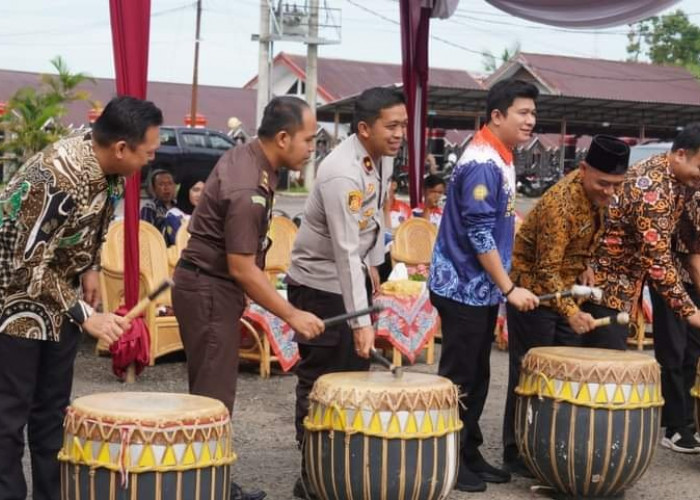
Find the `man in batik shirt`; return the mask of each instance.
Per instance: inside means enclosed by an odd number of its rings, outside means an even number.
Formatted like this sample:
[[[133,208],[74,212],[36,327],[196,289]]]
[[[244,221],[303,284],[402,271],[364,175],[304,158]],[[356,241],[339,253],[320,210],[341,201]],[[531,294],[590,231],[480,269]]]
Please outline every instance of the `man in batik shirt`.
[[[611,201],[616,190],[622,183],[629,162],[629,146],[615,137],[599,135],[594,137],[587,155],[578,168],[548,190],[527,216],[515,238],[511,278],[515,284],[529,289],[538,295],[549,294],[569,289],[578,282],[584,285],[587,267],[592,256],[594,237],[602,228],[604,209]],[[533,347],[558,345],[577,346],[583,341],[579,335],[594,329],[594,317],[580,310],[574,299],[569,297],[539,305],[534,311],[522,312],[507,303],[508,327],[509,379],[503,428],[504,463],[512,472],[524,475],[532,475],[519,459],[514,430],[515,406],[515,390],[518,380],[521,361],[526,352]]]
[[[700,352],[700,332],[674,313],[654,287],[650,285],[649,289],[653,307],[654,354],[661,367],[661,380],[664,402],[661,425],[666,428],[664,437],[661,442],[662,446],[681,453],[700,453],[700,445],[695,435],[694,412],[694,400],[690,392],[695,382],[696,368]],[[696,192],[687,202],[679,224],[679,228],[672,241],[673,257],[685,289],[697,307],[700,302],[700,192]]]
[[[506,300],[520,309],[529,310],[537,306],[537,297],[527,290],[516,286],[508,277],[514,232],[515,198],[515,174],[512,151],[515,146],[530,140],[535,121],[535,101],[539,92],[533,84],[510,79],[496,83],[487,94],[487,123],[476,135],[465,151],[453,174],[431,264],[429,282],[431,301],[440,314],[443,334],[439,374],[450,379],[466,397],[460,409],[460,417],[464,424],[461,434],[460,452],[461,457],[456,486],[457,490],[474,492],[486,490],[486,482],[501,483],[510,481],[510,474],[487,463],[479,451],[483,438],[479,423],[488,392],[490,373],[490,351],[500,303]]]
[[[62,443],[62,421],[71,392],[74,362],[82,330],[110,345],[128,326],[128,321],[115,315],[93,313],[93,307],[99,302],[98,283],[99,251],[117,201],[123,192],[123,178],[139,171],[154,155],[159,143],[158,128],[162,122],[162,112],[149,102],[122,96],[108,104],[90,132],[60,140],[29,159],[20,169],[0,195],[0,499],[25,499],[27,491],[22,465],[25,426],[27,431],[31,456],[34,500],[58,500],[60,496],[60,479],[57,455]]]
[[[674,140],[671,152],[654,156],[629,168],[619,194],[608,209],[605,228],[598,240],[592,267],[595,277],[595,285],[603,289],[603,300],[600,305],[587,302],[581,307],[595,317],[613,316],[621,311],[630,312],[639,298],[646,277],[675,314],[694,327],[700,327],[700,313],[685,289],[673,260],[671,243],[686,202],[700,186],[700,124],[690,124]],[[627,326],[613,324],[595,329],[584,336],[584,346],[625,349],[629,330]]]

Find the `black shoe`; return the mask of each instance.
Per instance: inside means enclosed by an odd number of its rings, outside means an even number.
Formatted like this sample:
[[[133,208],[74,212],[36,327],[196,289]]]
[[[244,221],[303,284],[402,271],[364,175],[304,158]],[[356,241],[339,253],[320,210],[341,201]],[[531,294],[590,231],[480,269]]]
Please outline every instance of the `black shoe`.
[[[264,491],[257,489],[248,490],[244,490],[241,486],[234,482],[231,482],[231,489],[230,500],[263,500],[267,495]]]
[[[661,445],[672,450],[673,451],[681,453],[693,454],[700,453],[700,446],[696,440],[692,430],[688,428],[681,428],[675,429],[667,428],[665,435],[661,442]]]
[[[460,463],[458,475],[455,487],[456,490],[466,492],[481,492],[486,491],[487,487],[486,483],[475,473],[470,470],[464,463]]]
[[[511,460],[504,460],[504,469],[511,474],[526,478],[534,479],[535,475],[528,469],[523,460],[519,457]]]
[[[304,482],[301,477],[298,477],[295,483],[293,490],[293,497],[305,500],[319,500],[315,493],[312,489],[309,484]]]
[[[511,480],[511,476],[509,472],[495,467],[487,463],[485,459],[480,456],[476,460],[466,463],[467,467],[483,481],[489,483],[506,483]]]

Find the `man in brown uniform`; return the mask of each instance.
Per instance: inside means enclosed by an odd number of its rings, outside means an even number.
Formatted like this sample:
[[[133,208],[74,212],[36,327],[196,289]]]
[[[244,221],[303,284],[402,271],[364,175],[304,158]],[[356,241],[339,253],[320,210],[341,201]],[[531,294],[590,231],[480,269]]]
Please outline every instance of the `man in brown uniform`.
[[[208,178],[200,202],[189,223],[190,240],[180,259],[174,277],[173,305],[187,357],[190,393],[220,399],[231,412],[234,404],[238,367],[239,321],[245,309],[247,296],[284,320],[303,338],[313,338],[323,331],[323,322],[314,315],[295,308],[277,293],[263,272],[265,251],[269,245],[267,235],[273,198],[273,187],[277,182],[277,170],[283,166],[300,171],[314,149],[316,125],[315,117],[304,101],[295,97],[283,96],[272,100],[266,107],[257,139],[232,149],[223,155]],[[232,499],[260,499],[265,497],[264,491],[244,492],[235,483],[232,487]]]

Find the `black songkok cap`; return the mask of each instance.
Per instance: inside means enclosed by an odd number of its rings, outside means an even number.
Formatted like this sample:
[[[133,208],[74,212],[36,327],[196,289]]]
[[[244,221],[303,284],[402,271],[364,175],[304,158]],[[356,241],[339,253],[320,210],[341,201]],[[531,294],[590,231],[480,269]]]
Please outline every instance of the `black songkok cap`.
[[[592,167],[602,172],[613,175],[620,175],[625,173],[628,167],[630,151],[629,147],[626,143],[615,137],[607,135],[597,135],[593,137],[588,153],[585,158],[585,162]]]

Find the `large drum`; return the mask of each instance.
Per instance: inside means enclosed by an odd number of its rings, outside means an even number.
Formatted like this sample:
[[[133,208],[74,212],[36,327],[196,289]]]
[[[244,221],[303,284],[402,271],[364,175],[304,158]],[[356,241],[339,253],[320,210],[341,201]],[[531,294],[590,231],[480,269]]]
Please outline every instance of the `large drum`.
[[[567,495],[586,497],[602,497],[618,495],[639,479],[648,467],[659,439],[662,400],[659,367],[653,358],[644,354],[612,350],[558,347],[532,348],[524,357],[516,393],[516,438],[520,452],[526,464],[539,480]]]
[[[691,394],[695,401],[695,409],[694,414],[695,418],[696,430],[700,433],[700,358],[697,365],[696,372],[695,384],[691,390]]]
[[[312,487],[320,498],[326,500],[411,500],[445,499],[454,486],[459,460],[459,433],[462,426],[458,413],[458,395],[456,386],[444,378],[428,374],[406,373],[399,379],[387,372],[346,372],[324,375],[317,380],[310,395],[309,413],[304,423],[306,430],[304,448],[307,471]]]
[[[232,448],[230,417],[224,405],[216,400],[194,395],[157,393],[106,393],[77,398],[68,409],[64,425],[64,443],[60,451],[62,500],[83,500],[88,499],[111,500],[137,498],[141,500],[160,500],[203,499],[228,500],[230,493],[230,467],[235,458]]]

